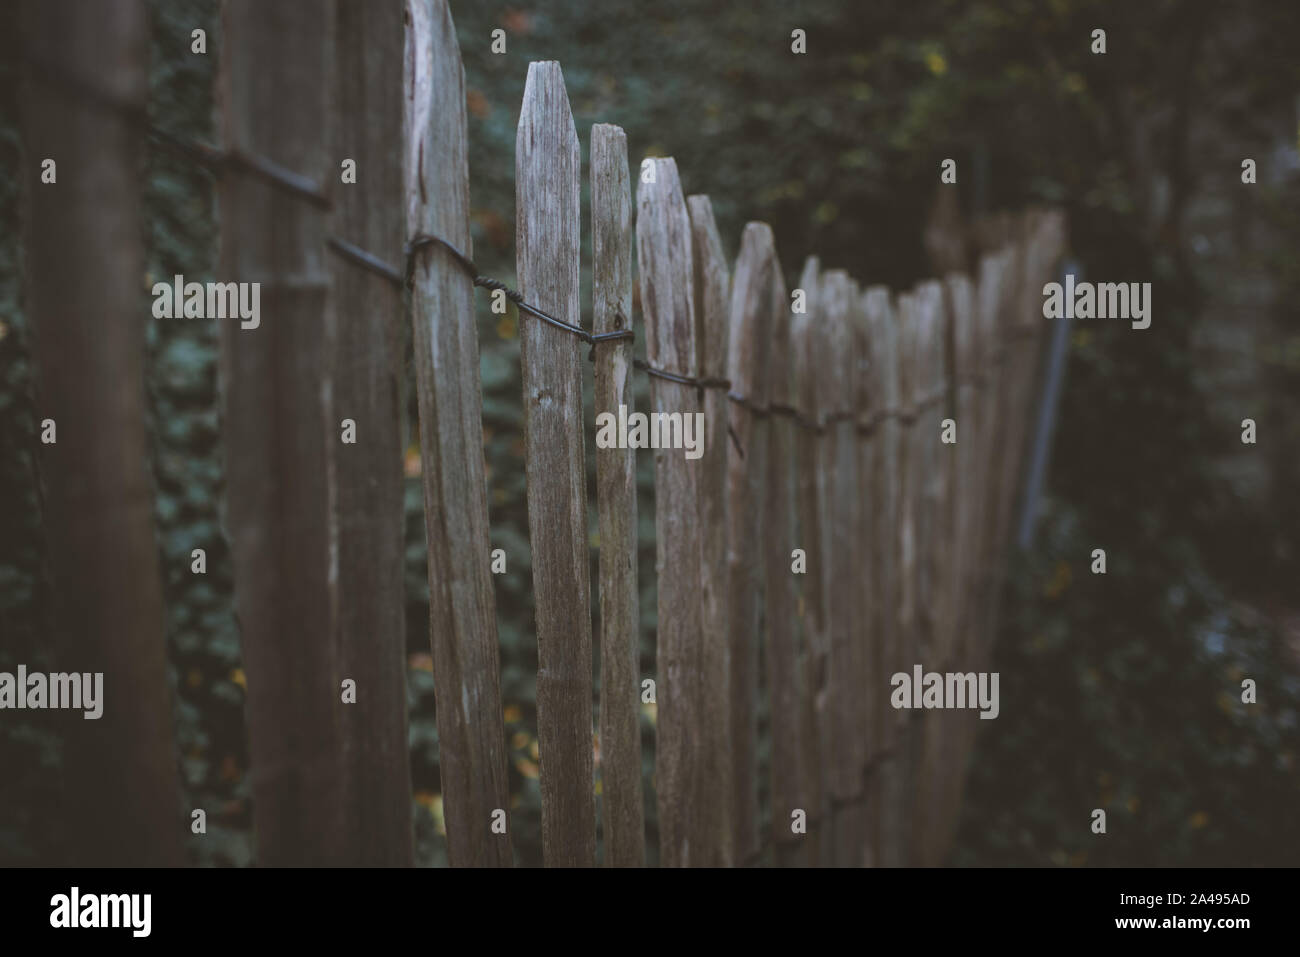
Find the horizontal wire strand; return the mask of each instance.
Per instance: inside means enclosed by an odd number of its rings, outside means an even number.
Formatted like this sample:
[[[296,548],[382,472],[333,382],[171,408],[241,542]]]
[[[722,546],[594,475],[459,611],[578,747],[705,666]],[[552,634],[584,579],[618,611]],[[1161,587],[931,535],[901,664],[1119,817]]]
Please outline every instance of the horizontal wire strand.
[[[26,61],[40,79],[92,105],[116,112],[141,129],[162,146],[219,176],[230,170],[245,172],[276,188],[327,210],[334,206],[331,199],[316,182],[266,159],[231,148],[223,149],[167,131],[150,121],[144,108],[121,102],[62,69],[29,57]],[[501,281],[480,273],[473,261],[449,241],[421,231],[405,243],[405,267],[402,271],[353,243],[333,235],[326,238],[327,248],[342,259],[405,289],[412,286],[417,257],[421,250],[437,246],[447,252],[476,286],[503,293],[522,312],[574,336],[592,347],[587,359],[595,360],[595,347],[604,342],[636,340],[630,321],[618,310],[616,314],[626,328],[597,334],[562,320],[527,302],[521,293]],[[784,403],[761,405],[732,389],[729,378],[713,376],[697,377],[657,368],[645,360],[633,357],[632,366],[645,374],[699,390],[724,390],[728,399],[759,419],[774,416],[789,417],[797,426],[818,435],[825,435],[841,422],[854,422],[857,434],[868,436],[884,421],[892,418],[909,425],[931,406],[943,401],[947,394],[945,389],[909,406],[882,409],[857,422],[858,414],[848,410],[835,410],[819,418]],[[989,382],[987,374],[976,374],[958,384],[982,390]]]

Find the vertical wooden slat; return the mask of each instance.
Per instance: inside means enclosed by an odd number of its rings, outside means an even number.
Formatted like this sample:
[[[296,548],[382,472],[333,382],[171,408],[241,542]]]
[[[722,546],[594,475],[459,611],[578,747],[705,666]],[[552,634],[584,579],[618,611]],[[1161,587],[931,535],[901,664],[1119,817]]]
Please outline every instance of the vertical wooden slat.
[[[917,440],[921,499],[917,513],[917,618],[920,629],[920,654],[926,656],[925,665],[937,669],[941,667],[944,598],[943,591],[947,557],[940,546],[945,532],[946,521],[943,511],[946,472],[939,467],[940,423],[946,414],[943,402],[942,288],[936,281],[929,280],[918,284],[913,294],[917,332],[916,378],[912,402],[917,414],[914,435]]]
[[[851,824],[850,865],[864,866],[871,862],[869,825],[871,810],[868,804],[866,777],[874,731],[872,708],[875,689],[868,684],[870,655],[876,636],[871,620],[872,607],[870,586],[868,473],[863,470],[863,449],[869,448],[858,428],[864,402],[865,358],[859,328],[861,309],[861,287],[850,277],[843,338],[846,354],[840,361],[845,371],[845,379],[841,386],[841,410],[838,434],[848,441],[843,454],[850,467],[849,475],[844,480],[848,487],[841,492],[850,505],[842,519],[848,523],[851,548],[850,564],[852,608],[849,630],[849,668],[859,691],[850,699],[851,743],[849,772],[852,785],[852,803],[846,808]]]
[[[699,521],[699,461],[688,461],[682,449],[657,449],[655,454],[656,524],[656,569],[658,581],[658,630],[657,639],[658,711],[656,761],[656,780],[661,866],[694,865],[701,810],[694,798],[702,787],[701,776],[711,771],[702,766],[700,695],[713,692],[702,685],[703,612],[699,589],[702,542]],[[685,376],[698,375],[690,223],[674,160],[655,159],[641,177],[638,188],[637,251],[649,364],[659,369]],[[696,414],[702,405],[695,389],[660,377],[650,378],[652,412]]]
[[[792,404],[802,417],[794,437],[796,515],[798,530],[797,546],[805,552],[806,569],[800,578],[799,611],[802,641],[803,704],[805,768],[810,821],[815,821],[815,829],[810,828],[811,850],[810,864],[834,862],[829,806],[829,738],[826,683],[829,639],[827,631],[827,546],[824,533],[825,490],[820,451],[823,438],[809,426],[819,418],[817,379],[821,373],[822,327],[817,318],[821,265],[816,257],[807,258],[797,287],[804,292],[804,310],[791,315]]]
[[[963,616],[966,669],[978,671],[984,669],[984,610],[987,603],[989,544],[989,485],[995,459],[997,385],[999,376],[995,352],[996,295],[1000,260],[996,254],[986,253],[980,257],[972,283],[972,351],[971,360],[975,382],[972,404],[974,416],[972,471],[968,493],[972,502],[970,560],[966,586],[967,590],[966,611]],[[978,720],[962,726],[959,745],[968,760],[979,724]],[[962,788],[969,767],[964,760],[957,787]]]
[[[337,576],[339,673],[357,682],[356,703],[343,709],[345,812],[349,864],[397,867],[413,863],[410,765],[407,741],[404,608],[404,533],[400,369],[400,293],[391,283],[336,257],[331,262],[339,329],[332,358],[336,415],[356,422],[357,442],[334,449],[337,485],[333,508]],[[339,3],[336,31],[334,177],[344,157],[357,161],[356,183],[339,185],[333,230],[389,263],[401,260],[404,236],[401,153],[392,147],[402,136],[403,4],[398,0],[365,7]]]
[[[939,434],[931,428],[931,359],[933,346],[929,281],[922,281],[911,291],[915,372],[911,405],[915,419],[912,425],[913,467],[911,481],[918,487],[914,504],[915,560],[913,604],[914,660],[928,670],[939,670],[941,665],[936,656],[933,557],[932,545],[937,521],[937,494],[933,444],[938,444]],[[928,759],[937,713],[917,707],[912,712],[910,761],[910,863],[915,866],[926,865],[931,821],[928,806]]]
[[[992,550],[991,575],[987,609],[986,640],[990,648],[994,637],[1005,574],[1013,511],[1019,489],[1024,441],[1025,407],[1038,361],[1038,332],[1042,327],[1041,306],[1033,311],[1030,325],[1020,316],[1031,251],[1030,218],[1028,213],[1005,218],[1001,227],[1005,234],[1007,265],[997,317],[997,335],[1000,353],[999,431],[998,444],[1001,451],[997,467],[991,544]]]
[[[974,563],[976,504],[973,494],[980,447],[980,428],[978,403],[975,313],[975,286],[965,274],[949,274],[944,281],[947,320],[950,325],[952,414],[956,427],[957,443],[948,455],[950,484],[953,493],[952,518],[953,560],[948,585],[949,625],[947,654],[964,657],[966,640],[972,633],[966,623],[970,597],[970,580]]]
[[[575,337],[544,323],[524,317],[520,328],[529,519],[538,645],[537,699],[541,777],[543,854],[547,866],[581,866],[594,864],[595,838],[591,696],[592,659],[581,354]],[[530,62],[516,139],[516,233],[518,278],[524,299],[554,317],[576,326],[579,322],[580,218],[580,151],[560,65],[555,61]]]
[[[509,812],[509,794],[506,773],[495,606],[489,562],[490,544],[483,450],[477,333],[471,280],[445,250],[431,245],[421,255],[414,270],[411,307],[418,400],[430,595],[430,626],[440,748],[440,767],[450,863],[454,866],[508,866],[513,862],[509,834],[493,833],[493,811]],[[465,94],[459,49],[446,0],[407,0],[405,177],[408,232],[438,235],[471,256]]]
[[[613,447],[596,451],[599,534],[599,582],[601,667],[600,728],[604,861],[607,866],[640,866],[644,864],[644,825],[639,718],[639,603],[637,585],[636,449]],[[626,136],[618,126],[598,124],[591,129],[591,178],[593,326],[597,334],[632,328],[632,219]],[[621,405],[631,414],[634,408],[631,384],[633,349],[629,340],[615,340],[596,346],[594,380],[596,413],[610,413],[617,419]]]
[[[878,593],[879,580],[877,543],[882,536],[877,511],[879,498],[877,457],[880,451],[880,422],[875,418],[879,401],[871,338],[872,331],[865,291],[854,295],[851,310],[855,372],[853,408],[857,440],[859,497],[857,536],[859,620],[856,631],[861,647],[859,651],[864,765],[859,786],[863,789],[862,820],[863,862],[868,865],[878,864],[877,850],[880,798],[878,768],[882,750],[882,717],[879,698],[889,690],[888,676],[881,674],[883,622],[884,606]]]
[[[872,397],[880,414],[873,443],[878,445],[871,499],[873,512],[873,588],[880,605],[876,679],[879,683],[876,699],[880,755],[873,779],[876,863],[882,866],[899,866],[902,862],[900,814],[904,799],[898,754],[900,727],[907,719],[907,713],[894,710],[890,702],[890,676],[906,668],[900,647],[898,549],[900,538],[900,469],[902,426],[896,413],[900,403],[897,321],[888,289],[871,286],[864,296],[870,353]]]
[[[918,513],[924,498],[923,449],[915,405],[921,394],[920,376],[923,335],[921,314],[914,293],[899,294],[897,302],[899,403],[901,429],[899,467],[898,621],[897,670],[909,675],[915,664],[920,663],[921,644],[918,599],[920,534]],[[920,710],[900,710],[895,758],[898,787],[901,797],[894,822],[900,865],[915,864],[913,829],[915,814],[916,746],[919,736]]]
[[[797,640],[797,612],[792,553],[796,546],[794,486],[795,464],[795,421],[785,412],[795,406],[791,335],[790,302],[782,270],[773,248],[770,275],[771,355],[769,365],[768,404],[773,411],[770,417],[763,553],[765,573],[771,740],[771,824],[776,863],[786,866],[807,865],[816,836],[811,832],[797,834],[792,831],[792,813],[799,809],[810,819],[817,811],[809,803],[804,750],[803,683]]]
[[[700,521],[702,548],[700,586],[703,604],[703,689],[700,735],[704,738],[704,766],[712,770],[701,782],[707,790],[701,798],[701,825],[709,843],[701,848],[697,863],[708,866],[731,866],[733,857],[730,683],[731,654],[728,642],[727,475],[729,399],[724,389],[712,388],[704,391],[705,444],[700,466]],[[694,277],[697,361],[703,378],[720,379],[727,375],[731,277],[708,196],[696,195],[686,198],[691,222]]]
[[[916,392],[912,402],[917,411],[915,440],[919,448],[921,495],[918,517],[918,583],[919,661],[928,672],[947,670],[947,579],[951,567],[948,537],[951,525],[948,509],[948,471],[945,452],[952,447],[941,443],[941,421],[947,416],[944,344],[943,292],[940,283],[930,280],[917,285],[913,296],[918,337]],[[939,828],[937,813],[942,735],[946,717],[944,710],[917,712],[921,738],[916,741],[914,847],[917,863],[933,865]]]
[[[1001,446],[1004,450],[993,545],[996,580],[992,590],[987,626],[990,641],[997,617],[1016,507],[1020,497],[1031,407],[1038,393],[1044,323],[1041,310],[1043,282],[1051,278],[1053,268],[1065,245],[1065,220],[1062,211],[1030,210],[1013,221],[1011,247],[1012,263],[998,331],[1005,351],[1006,387],[1004,394],[1006,419]]]
[[[57,666],[68,672],[102,673],[101,717],[87,722],[78,711],[69,715],[65,756],[67,864],[78,866],[174,866],[182,863],[179,793],[157,548],[154,534],[143,377],[144,323],[151,320],[140,285],[144,272],[139,175],[143,143],[138,130],[117,113],[74,99],[39,76],[31,79],[24,104],[25,183],[30,184],[26,239],[27,299],[35,330],[38,420],[54,419],[57,442],[41,446],[38,461],[44,492],[43,515],[55,602]],[[23,51],[43,66],[70,71],[81,83],[134,108],[142,108],[148,92],[148,18],[143,2],[117,0],[88,6],[63,0],[23,5]],[[47,157],[57,162],[57,182],[42,184],[40,162]]]
[[[999,576],[994,571],[995,524],[1003,447],[1001,443],[1005,417],[1002,413],[1002,394],[1007,382],[1003,374],[1004,354],[999,333],[999,323],[1011,262],[1010,252],[1004,248],[983,256],[980,263],[976,297],[976,318],[981,346],[981,361],[987,377],[981,397],[977,498],[979,509],[976,531],[978,560],[973,583],[973,627],[977,636],[975,650],[981,656],[991,640],[992,593]]]
[[[849,321],[852,282],[842,270],[829,270],[823,277],[819,302],[819,321],[824,327],[824,349],[818,382],[819,402],[827,430],[820,450],[828,484],[826,517],[829,555],[829,678],[833,766],[831,780],[832,825],[836,835],[836,863],[842,866],[858,866],[861,836],[858,832],[860,802],[859,783],[859,755],[864,728],[858,727],[858,704],[861,693],[854,644],[857,630],[856,517],[859,500],[854,422],[851,412],[853,372],[852,333]]]
[[[974,669],[986,670],[996,633],[1014,509],[1021,492],[1027,427],[1038,388],[1042,333],[1041,302],[1042,283],[1049,279],[1065,244],[1065,220],[1062,212],[1033,210],[1014,221],[1005,219],[999,230],[1009,240],[999,253],[982,263],[979,294],[980,331],[995,359],[991,369],[999,388],[989,399],[993,417],[980,439],[997,461],[988,467],[984,502],[990,516],[980,529],[981,542],[978,547],[988,568],[981,581],[980,636],[973,653]],[[970,729],[962,746],[969,748],[975,729]]]
[[[326,215],[318,208],[246,175],[220,180],[221,274],[230,281],[260,282],[260,326],[247,330],[230,320],[221,325],[223,418],[226,435],[227,515],[247,688],[256,857],[262,866],[334,864],[344,856],[340,678],[334,650],[333,581],[339,567],[331,553],[331,500],[337,481],[332,466],[342,434],[330,396],[335,322],[325,244]],[[225,5],[222,50],[222,130],[226,147],[264,157],[321,185],[333,174],[329,104],[334,9],[233,0]]]
[[[1016,414],[1021,372],[1015,365],[1019,350],[1012,338],[1010,315],[1015,308],[1022,269],[1023,250],[1013,240],[1001,248],[1001,268],[995,289],[996,301],[991,305],[997,372],[995,431],[991,438],[998,453],[990,473],[988,542],[989,556],[982,627],[983,637],[982,652],[987,652],[993,644],[1004,575],[1003,565],[1012,495],[1007,486],[1015,482],[1018,459]]]
[[[976,670],[972,659],[971,642],[975,621],[970,602],[972,570],[975,559],[975,493],[980,443],[976,356],[977,352],[974,305],[974,285],[965,274],[950,274],[944,281],[948,320],[950,324],[952,412],[957,432],[957,444],[950,448],[948,459],[954,523],[951,540],[954,559],[948,583],[949,628],[947,656],[950,670],[964,673]],[[939,813],[942,824],[938,840],[941,855],[946,852],[955,830],[961,784],[965,772],[966,752],[964,743],[971,723],[980,720],[974,714],[955,712],[947,719],[940,761],[943,791]]]
[[[758,671],[764,568],[762,549],[764,545],[763,505],[767,463],[768,422],[745,404],[733,401],[729,425],[736,442],[728,449],[728,568],[731,665],[731,723],[733,771],[733,828],[736,859],[739,864],[752,863],[758,849],[757,713]],[[771,309],[770,304],[774,247],[770,228],[766,224],[750,222],[744,229],[733,278],[728,369],[731,390],[759,409],[768,403],[767,381],[770,352]]]
[[[988,641],[992,643],[1005,573],[1004,564],[1017,485],[1023,440],[1020,407],[1025,391],[1024,381],[1028,371],[1024,366],[1031,358],[1025,342],[1017,336],[1015,313],[1020,301],[1020,289],[1025,270],[1025,252],[1018,221],[1008,248],[1008,267],[998,313],[998,338],[1001,351],[999,410],[999,451],[993,517],[992,550],[992,582],[989,595]]]

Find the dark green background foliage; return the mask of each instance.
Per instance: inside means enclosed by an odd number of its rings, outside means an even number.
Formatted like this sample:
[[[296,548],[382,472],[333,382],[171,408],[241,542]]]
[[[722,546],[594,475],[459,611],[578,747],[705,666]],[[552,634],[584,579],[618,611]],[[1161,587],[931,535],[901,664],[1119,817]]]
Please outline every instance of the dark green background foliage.
[[[592,122],[624,126],[633,167],[646,155],[674,155],[687,191],[710,194],[729,255],[747,219],[770,222],[790,281],[809,252],[867,282],[902,288],[932,273],[922,241],[943,157],[957,158],[963,214],[1053,202],[1069,212],[1072,257],[1086,276],[1153,283],[1154,324],[1143,333],[1116,322],[1076,325],[1046,498],[1033,547],[1013,562],[995,665],[1002,675],[1001,717],[981,728],[953,862],[963,864],[1298,863],[1300,826],[1296,824],[1300,630],[1294,489],[1300,468],[1300,339],[1293,305],[1300,291],[1300,197],[1294,100],[1300,88],[1300,9],[1293,4],[1020,2],[858,4],[850,2],[519,2],[455,3],[468,87],[475,259],[485,272],[512,281],[514,130],[529,60],[561,61],[585,157]],[[209,835],[190,841],[199,864],[248,864],[252,857],[239,647],[219,505],[223,492],[213,324],[146,322],[160,554],[166,581],[185,805],[209,810]],[[18,135],[18,38],[12,30],[0,39],[0,670],[45,663],[51,597],[43,571],[29,328],[21,304],[20,199],[37,177]],[[484,412],[493,544],[510,556],[497,588],[517,858],[540,863],[531,582],[528,558],[516,316],[492,316],[479,296]],[[443,863],[418,457],[412,435],[407,480],[409,701],[418,860]],[[213,0],[153,6],[152,117],[169,130],[213,140],[212,83],[222,38]],[[57,849],[59,737],[29,715],[0,720],[0,861],[37,862]],[[211,178],[154,149],[148,154],[146,194],[150,275],[213,278],[217,231]],[[653,499],[649,456],[641,461],[643,672],[654,670]],[[653,723],[643,720],[650,848],[654,859]],[[1097,838],[1087,829],[1093,807],[1108,809],[1109,834]],[[1259,423],[1259,445],[1239,442],[1239,420],[1248,415]],[[188,573],[192,547],[208,550],[208,576]],[[1240,185],[1241,158],[1258,160],[1259,185]],[[208,56],[190,55],[189,32],[208,30]],[[1106,548],[1108,575],[1089,574],[1089,553]],[[1259,704],[1240,703],[1241,678],[1258,681]],[[807,30],[809,54],[791,55],[790,31]],[[490,31],[507,29],[508,54],[490,54]],[[1108,53],[1090,54],[1090,32],[1107,29]]]

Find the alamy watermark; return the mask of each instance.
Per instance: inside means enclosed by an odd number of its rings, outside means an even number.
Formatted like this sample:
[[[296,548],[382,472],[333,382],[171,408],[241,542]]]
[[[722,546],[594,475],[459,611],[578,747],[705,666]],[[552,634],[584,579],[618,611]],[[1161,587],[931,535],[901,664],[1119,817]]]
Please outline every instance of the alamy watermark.
[[[103,673],[56,673],[28,672],[26,666],[19,664],[16,673],[0,672],[0,709],[80,709],[84,711],[83,718],[89,720],[99,719],[103,712]]]
[[[136,938],[148,937],[151,932],[151,895],[147,893],[119,894],[82,894],[77,886],[73,886],[68,894],[57,894],[51,897],[50,927],[58,928],[129,928]]]
[[[891,704],[896,709],[949,709],[980,708],[980,719],[996,719],[1000,713],[999,696],[999,673],[950,673],[924,672],[923,667],[917,663],[910,675],[904,672],[895,673],[891,678]]]
[[[183,275],[176,274],[172,283],[158,282],[151,287],[154,300],[152,313],[155,318],[178,318],[241,319],[240,328],[247,330],[256,329],[260,324],[260,282],[185,282]]]
[[[704,413],[658,412],[647,413],[633,412],[629,414],[626,405],[619,405],[617,415],[607,411],[596,415],[596,446],[601,449],[618,448],[685,449],[685,458],[692,460],[702,458],[705,426]]]
[[[1108,318],[1129,319],[1133,329],[1144,330],[1151,325],[1151,283],[1106,283],[1076,282],[1073,274],[1066,274],[1064,284],[1049,281],[1043,288],[1044,301],[1043,314],[1045,318],[1054,319],[1064,318],[1071,319]]]

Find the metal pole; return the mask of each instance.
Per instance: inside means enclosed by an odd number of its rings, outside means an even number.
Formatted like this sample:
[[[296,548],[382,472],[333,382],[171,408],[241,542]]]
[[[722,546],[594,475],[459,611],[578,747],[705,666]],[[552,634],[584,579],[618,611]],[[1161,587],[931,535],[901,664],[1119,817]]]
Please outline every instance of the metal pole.
[[[1027,549],[1032,540],[1038,505],[1047,470],[1067,364],[1071,319],[1066,316],[1055,319],[1031,452],[1028,458],[1018,526],[1017,545],[1022,550]],[[1072,272],[1078,282],[1082,275],[1081,267],[1075,261],[1067,260],[1062,267],[1060,277]]]

